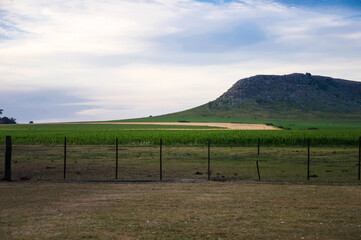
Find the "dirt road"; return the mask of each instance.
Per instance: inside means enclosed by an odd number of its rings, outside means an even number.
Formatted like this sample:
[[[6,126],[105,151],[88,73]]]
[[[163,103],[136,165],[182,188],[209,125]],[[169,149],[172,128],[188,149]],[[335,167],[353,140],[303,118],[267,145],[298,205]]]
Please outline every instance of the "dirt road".
[[[268,126],[264,124],[252,124],[230,123],[216,123],[206,122],[202,123],[196,122],[99,122],[99,124],[121,124],[126,125],[130,124],[141,125],[163,125],[184,126],[202,126],[217,127],[226,128],[232,130],[280,130],[277,128],[272,126]]]

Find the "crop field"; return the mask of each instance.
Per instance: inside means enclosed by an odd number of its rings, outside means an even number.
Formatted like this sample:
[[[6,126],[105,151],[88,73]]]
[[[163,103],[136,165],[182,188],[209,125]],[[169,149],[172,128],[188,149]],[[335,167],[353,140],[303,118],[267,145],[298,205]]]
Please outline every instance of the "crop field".
[[[120,144],[136,144],[151,145],[158,144],[162,137],[165,145],[189,144],[194,145],[204,145],[209,139],[213,144],[228,145],[239,145],[250,146],[256,144],[260,137],[262,145],[285,146],[303,146],[307,144],[307,138],[311,138],[311,146],[357,146],[361,133],[361,129],[355,130],[289,130],[279,131],[257,130],[213,130],[218,128],[204,127],[178,126],[171,126],[171,128],[178,129],[195,129],[191,131],[167,130],[170,126],[138,125],[121,125],[99,124],[46,124],[42,125],[22,125],[0,126],[0,144],[4,144],[5,140],[5,136],[12,136],[14,144],[62,144],[66,136],[69,144],[100,145],[114,144],[117,137]]]

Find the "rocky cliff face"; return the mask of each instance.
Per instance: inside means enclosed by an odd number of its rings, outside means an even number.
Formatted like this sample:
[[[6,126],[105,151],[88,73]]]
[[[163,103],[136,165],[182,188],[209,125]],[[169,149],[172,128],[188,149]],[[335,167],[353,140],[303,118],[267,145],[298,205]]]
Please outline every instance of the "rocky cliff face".
[[[320,76],[314,76],[308,73],[304,74],[295,73],[293,74],[280,76],[274,75],[259,75],[239,80],[226,92],[216,100],[208,103],[208,110],[245,111],[255,109],[260,111],[264,111],[287,114],[287,110],[291,111],[298,110],[296,111],[313,112],[311,111],[340,114],[344,113],[351,114],[361,112],[361,82],[357,82]]]

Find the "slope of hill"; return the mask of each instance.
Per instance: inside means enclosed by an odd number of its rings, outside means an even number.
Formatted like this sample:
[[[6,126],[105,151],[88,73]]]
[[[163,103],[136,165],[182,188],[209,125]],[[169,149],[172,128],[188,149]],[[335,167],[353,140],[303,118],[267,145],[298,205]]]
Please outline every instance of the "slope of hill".
[[[313,120],[326,120],[361,121],[361,82],[351,81],[307,74],[294,73],[294,74],[280,76],[272,75],[259,75],[237,81],[230,89],[217,99],[201,106],[182,112],[170,114],[174,116],[205,117],[242,118],[262,119]]]
[[[296,73],[286,75],[259,75],[239,80],[225,93],[215,100],[195,108],[188,110],[152,118],[151,121],[205,121],[244,122],[265,123],[265,120],[277,120],[316,121],[351,121],[358,125],[361,121],[361,82],[350,81],[321,76],[314,76],[308,73],[304,74]],[[151,119],[147,117],[147,122]]]

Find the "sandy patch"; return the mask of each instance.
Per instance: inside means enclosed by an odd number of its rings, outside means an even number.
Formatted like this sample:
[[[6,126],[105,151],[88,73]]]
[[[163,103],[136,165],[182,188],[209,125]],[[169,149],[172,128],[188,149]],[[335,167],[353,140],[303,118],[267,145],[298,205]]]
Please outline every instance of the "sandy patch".
[[[130,124],[139,125],[163,125],[184,126],[202,126],[217,127],[226,128],[232,130],[281,130],[277,128],[272,126],[268,126],[264,124],[252,124],[230,123],[216,123],[206,122],[202,123],[196,122],[99,122],[99,124],[115,124],[126,125]]]

